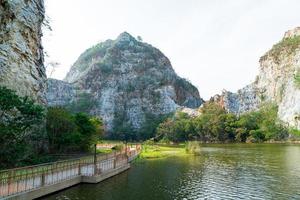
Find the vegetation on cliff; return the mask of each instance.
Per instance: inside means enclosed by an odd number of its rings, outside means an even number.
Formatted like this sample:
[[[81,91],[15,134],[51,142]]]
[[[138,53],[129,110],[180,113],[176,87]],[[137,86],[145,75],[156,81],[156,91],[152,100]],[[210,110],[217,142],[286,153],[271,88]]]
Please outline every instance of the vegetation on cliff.
[[[298,70],[294,76],[294,82],[297,87],[300,88],[300,73]]]
[[[296,49],[300,47],[300,35],[298,35],[296,36],[283,38],[279,43],[275,44],[269,52],[264,56],[260,59],[265,59],[266,57],[267,56],[272,56],[276,64],[280,62],[280,57],[281,55],[288,56],[295,52]]]
[[[71,68],[63,82],[51,79],[48,80],[47,97],[48,105],[53,106],[65,106],[71,111],[75,113],[82,112],[93,114],[99,116],[103,119],[109,139],[128,140],[144,140],[154,136],[157,125],[167,116],[174,113],[178,107],[183,106],[191,108],[198,108],[203,102],[199,95],[198,89],[188,81],[179,77],[173,69],[169,59],[158,49],[149,44],[136,39],[128,33],[124,32],[118,36],[115,40],[108,40],[92,47],[82,53],[78,59]]]

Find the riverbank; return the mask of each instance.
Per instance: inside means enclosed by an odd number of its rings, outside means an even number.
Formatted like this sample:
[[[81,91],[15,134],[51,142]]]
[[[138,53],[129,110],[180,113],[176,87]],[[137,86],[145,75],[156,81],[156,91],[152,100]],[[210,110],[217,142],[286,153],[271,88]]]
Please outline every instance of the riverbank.
[[[271,144],[300,144],[300,141],[296,140],[298,141],[286,140],[288,141],[266,141],[262,143]]]
[[[189,141],[189,142],[177,144],[170,145],[170,144],[157,143],[151,144],[146,144],[142,145],[142,151],[140,155],[138,160],[151,159],[158,159],[170,157],[175,156],[186,156],[192,154],[199,154],[201,151],[201,147],[212,146],[210,145],[222,146],[227,147],[233,145],[233,146],[237,145],[241,145],[241,146],[245,145],[245,147],[251,145],[265,144],[284,145],[284,144],[288,145],[295,144],[295,145],[300,144],[300,141],[267,141],[260,143],[209,143],[198,141]]]

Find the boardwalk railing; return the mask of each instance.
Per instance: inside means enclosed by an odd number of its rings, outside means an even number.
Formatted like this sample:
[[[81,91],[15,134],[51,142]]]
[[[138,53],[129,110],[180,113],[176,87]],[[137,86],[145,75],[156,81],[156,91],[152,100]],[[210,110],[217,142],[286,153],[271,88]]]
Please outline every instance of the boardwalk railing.
[[[79,176],[97,176],[128,164],[132,160],[137,156],[141,149],[141,145],[129,145],[126,149],[108,154],[102,155],[97,155],[95,160],[95,156],[88,156],[80,158],[38,165],[26,167],[12,169],[0,171],[0,199],[28,191],[29,191],[58,183],[75,178]]]

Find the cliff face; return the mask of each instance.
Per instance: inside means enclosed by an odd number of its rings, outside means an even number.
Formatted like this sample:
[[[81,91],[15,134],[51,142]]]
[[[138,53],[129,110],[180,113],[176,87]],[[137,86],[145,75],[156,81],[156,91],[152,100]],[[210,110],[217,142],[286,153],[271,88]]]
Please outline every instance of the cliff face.
[[[43,53],[41,43],[41,27],[44,17],[44,7],[43,0],[33,0],[29,1],[23,0],[2,0],[0,3],[0,77],[0,84],[16,91],[19,95],[23,96],[27,95],[41,104],[46,104],[45,91],[45,84],[46,80],[45,69],[43,63]]]
[[[117,126],[124,123],[133,129],[141,129],[145,124],[149,117],[153,118],[170,113],[174,112],[178,107],[183,106],[193,108],[199,107],[203,101],[199,96],[198,90],[187,81],[177,76],[173,69],[169,60],[157,49],[148,44],[137,40],[129,34],[125,32],[120,35],[116,40],[108,40],[93,47],[85,51],[74,64],[64,81],[68,83],[60,83],[64,91],[70,91],[67,87],[72,86],[76,93],[74,98],[70,100],[69,95],[55,102],[54,97],[60,97],[61,90],[54,87],[60,87],[56,80],[49,80],[48,89],[48,100],[50,105],[57,105],[75,102],[79,99],[80,95],[85,94],[86,100],[92,102],[88,111],[91,114],[99,116],[103,118],[108,130],[112,130]]]
[[[69,104],[71,102],[76,98],[77,91],[75,89],[72,84],[59,80],[49,78],[47,82],[47,96],[48,106],[57,106],[55,105],[65,106]]]
[[[239,114],[250,110],[257,109],[262,102],[275,102],[278,106],[278,117],[289,125],[300,129],[300,60],[300,28],[296,28],[285,33],[284,38],[278,43],[271,48],[265,55],[260,58],[260,70],[256,81],[250,85],[240,90],[236,93],[225,91],[223,93],[219,98],[219,102],[229,111]]]
[[[255,84],[251,84],[239,90],[235,93],[225,90],[223,90],[221,95],[215,95],[211,100],[220,104],[227,110],[232,113],[234,113],[238,115],[245,112],[252,110],[254,110],[258,108],[261,102],[261,94],[259,90],[256,86]]]

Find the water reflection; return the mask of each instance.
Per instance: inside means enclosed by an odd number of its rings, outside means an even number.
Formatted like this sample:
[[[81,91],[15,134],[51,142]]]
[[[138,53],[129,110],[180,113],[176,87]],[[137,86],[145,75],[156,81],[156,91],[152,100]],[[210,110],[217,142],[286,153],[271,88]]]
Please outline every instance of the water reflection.
[[[147,200],[158,199],[300,199],[300,146],[290,145],[252,144],[234,145],[206,145],[201,147],[201,153],[197,156],[175,157],[166,159],[150,160],[143,163],[137,163],[127,172],[96,185],[91,185],[83,184],[44,198],[45,199],[107,199],[111,200],[120,199],[143,199]]]

